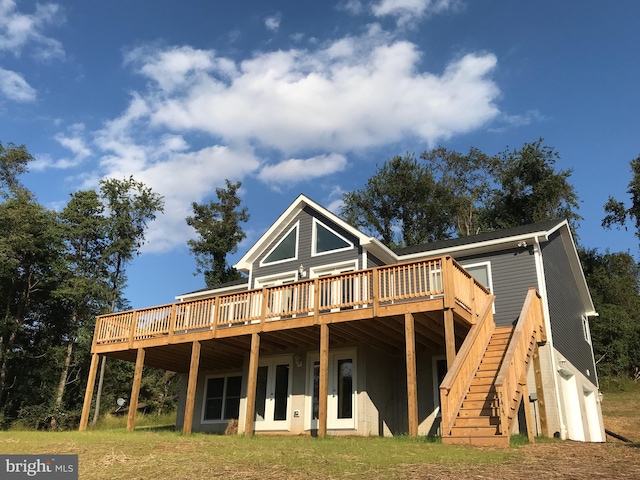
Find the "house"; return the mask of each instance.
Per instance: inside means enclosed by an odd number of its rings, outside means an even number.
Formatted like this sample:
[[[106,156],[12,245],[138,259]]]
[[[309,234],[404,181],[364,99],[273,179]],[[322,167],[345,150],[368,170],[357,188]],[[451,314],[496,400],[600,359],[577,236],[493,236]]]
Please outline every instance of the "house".
[[[248,276],[238,282],[178,296],[172,304],[98,317],[93,341],[91,365],[80,429],[86,429],[100,354],[136,363],[127,428],[134,429],[136,405],[144,365],[172,370],[184,375],[176,425],[184,431],[224,432],[230,419],[238,419],[239,433],[269,432],[321,435],[441,435],[444,442],[507,446],[513,431],[585,441],[604,441],[597,377],[589,330],[589,317],[596,316],[567,221],[560,220],[393,250],[359,231],[304,195],[300,195],[235,265]]]

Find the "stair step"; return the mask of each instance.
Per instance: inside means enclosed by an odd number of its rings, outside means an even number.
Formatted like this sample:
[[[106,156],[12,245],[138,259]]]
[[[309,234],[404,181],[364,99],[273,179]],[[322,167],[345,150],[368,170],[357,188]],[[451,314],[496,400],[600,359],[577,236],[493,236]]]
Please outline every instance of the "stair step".
[[[456,418],[454,427],[469,427],[473,426],[484,427],[498,426],[500,422],[500,418],[497,416],[468,416],[466,417],[458,417]]]
[[[464,398],[463,403],[469,401],[487,401],[492,402],[497,398],[495,391],[491,393],[485,392],[468,392]]]
[[[493,435],[485,437],[459,437],[443,436],[442,439],[443,444],[471,445],[472,446],[485,446],[502,447],[504,448],[509,447],[509,439],[507,436],[499,435]]]
[[[495,388],[493,384],[494,383],[477,384],[473,384],[473,382],[469,388],[469,393],[485,393],[483,394],[487,395],[490,393],[495,394],[496,392]]]
[[[455,437],[484,436],[485,437],[493,435],[499,435],[499,425],[491,425],[489,426],[460,426],[462,427],[456,426],[452,428],[450,436]]]
[[[463,418],[484,416],[488,417],[497,416],[499,415],[499,410],[497,406],[488,406],[486,407],[474,408],[464,407],[460,409],[459,414],[457,418]]]
[[[498,406],[497,401],[494,399],[489,400],[486,399],[482,400],[467,400],[463,401],[461,408],[469,409],[482,410],[489,408],[497,408]]]

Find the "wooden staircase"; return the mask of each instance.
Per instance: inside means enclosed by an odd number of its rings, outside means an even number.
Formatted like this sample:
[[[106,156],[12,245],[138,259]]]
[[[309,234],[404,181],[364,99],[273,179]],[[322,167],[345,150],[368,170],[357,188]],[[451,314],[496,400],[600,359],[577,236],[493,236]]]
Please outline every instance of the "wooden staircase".
[[[496,378],[504,357],[513,331],[513,327],[496,327],[494,331],[478,368],[472,380],[468,391],[465,396],[449,435],[443,437],[443,443],[491,446],[509,446],[509,437],[502,434],[499,407],[495,383]]]

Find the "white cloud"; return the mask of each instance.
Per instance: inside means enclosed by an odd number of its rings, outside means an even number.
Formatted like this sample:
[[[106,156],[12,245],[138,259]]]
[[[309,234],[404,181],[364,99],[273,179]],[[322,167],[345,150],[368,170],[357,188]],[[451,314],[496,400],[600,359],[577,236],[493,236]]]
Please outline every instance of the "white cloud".
[[[493,54],[469,54],[451,62],[444,72],[439,74],[419,70],[420,54],[415,44],[404,41],[384,41],[371,35],[360,37],[345,37],[316,50],[295,49],[261,53],[239,63],[227,58],[217,58],[194,80],[190,73],[171,81],[184,87],[174,92],[165,90],[160,69],[151,73],[144,67],[139,71],[158,83],[160,89],[147,92],[144,97],[151,110],[149,114],[154,125],[172,130],[202,131],[229,142],[252,143],[277,149],[288,155],[306,149],[328,149],[340,152],[383,145],[413,135],[430,144],[479,127],[497,115],[495,102],[500,92],[490,76],[497,63]],[[147,58],[152,64],[159,55]],[[168,68],[169,77],[176,71]]]
[[[460,0],[380,0],[372,5],[372,13],[377,17],[383,17],[390,16],[395,18],[398,25],[402,26],[410,23],[414,23],[418,20],[431,15],[440,13],[460,7]]]
[[[20,102],[30,102],[36,100],[36,92],[21,75],[13,71],[7,70],[0,68],[0,93],[8,99]]]
[[[265,25],[266,28],[271,31],[277,32],[279,29],[281,22],[282,17],[281,13],[277,13],[277,14],[270,16],[266,17],[264,21]]]
[[[36,4],[35,12],[31,15],[16,11],[16,2],[12,0],[0,0],[0,51],[7,51],[18,57],[26,47],[33,46],[33,55],[37,58],[44,60],[55,58],[63,58],[65,54],[62,45],[58,40],[45,36],[42,32],[46,26],[59,24],[65,21],[59,5],[51,3],[43,4]]]
[[[128,107],[120,116],[105,122],[101,129],[91,134],[93,144],[71,142],[82,134],[59,136],[72,151],[83,152],[83,146],[98,157],[101,177],[125,178],[132,175],[166,198],[166,213],[151,225],[147,250],[161,251],[183,244],[191,233],[183,219],[190,214],[190,203],[204,200],[228,179],[241,179],[251,174],[275,188],[302,181],[315,180],[346,170],[349,154],[410,139],[429,145],[481,127],[501,114],[495,103],[501,92],[490,77],[498,62],[493,54],[474,53],[452,60],[443,72],[429,72],[421,63],[421,53],[414,43],[396,40],[377,25],[373,25],[359,37],[348,36],[310,48],[260,52],[242,60],[220,56],[214,51],[182,46],[164,48],[146,47],[133,50],[126,55],[125,63],[150,81],[145,87],[132,93]],[[331,196],[332,208],[340,208],[340,198]],[[270,164],[261,159],[262,152],[269,152]],[[85,178],[85,184],[99,180],[98,175]]]
[[[357,15],[361,13],[365,10],[363,3],[359,0],[347,0],[338,4],[338,9],[341,10],[346,11],[352,14]]]
[[[257,177],[266,183],[278,185],[291,184],[306,181],[308,181],[344,170],[347,164],[347,160],[343,155],[332,153],[333,154],[321,155],[306,159],[290,159],[282,161],[274,165],[264,165]]]

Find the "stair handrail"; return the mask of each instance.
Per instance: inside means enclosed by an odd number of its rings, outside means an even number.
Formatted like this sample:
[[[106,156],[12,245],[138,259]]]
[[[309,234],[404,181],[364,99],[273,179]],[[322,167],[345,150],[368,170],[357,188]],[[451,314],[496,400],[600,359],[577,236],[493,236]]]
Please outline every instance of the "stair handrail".
[[[535,288],[531,287],[528,291],[519,317],[515,327],[500,368],[496,377],[495,386],[499,404],[501,435],[509,437],[516,415],[509,416],[507,409],[517,408],[521,399],[522,393],[521,385],[526,384],[527,370],[528,363],[526,358],[529,354],[529,348],[534,341],[540,344],[546,342],[546,334],[542,306],[542,298]]]
[[[477,322],[472,326],[440,386],[440,391],[442,422],[442,436],[449,435],[467,392],[496,326],[493,320],[493,303],[496,296],[488,295],[485,304],[479,314]]]

